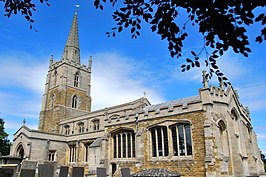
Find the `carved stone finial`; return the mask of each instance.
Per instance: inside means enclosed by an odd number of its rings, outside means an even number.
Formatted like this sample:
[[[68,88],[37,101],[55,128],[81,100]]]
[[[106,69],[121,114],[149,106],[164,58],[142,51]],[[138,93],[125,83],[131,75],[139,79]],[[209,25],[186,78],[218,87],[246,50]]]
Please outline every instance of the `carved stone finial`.
[[[203,78],[203,84],[204,88],[208,88],[208,81],[207,77],[206,72],[204,69],[202,73],[204,74],[202,74]]]
[[[53,55],[51,55],[50,58],[50,67],[53,63]]]
[[[222,79],[221,78],[219,85],[222,90],[224,90],[224,83]]]
[[[142,93],[144,94],[144,98],[148,98],[145,96],[147,96],[147,92],[145,91]]]
[[[248,106],[246,106],[246,109],[245,107],[247,114],[247,116],[250,117],[250,110]]]
[[[234,90],[236,95],[239,100],[240,97],[238,91],[239,90]]]
[[[88,63],[88,68],[91,69],[92,65],[92,57],[91,55]]]

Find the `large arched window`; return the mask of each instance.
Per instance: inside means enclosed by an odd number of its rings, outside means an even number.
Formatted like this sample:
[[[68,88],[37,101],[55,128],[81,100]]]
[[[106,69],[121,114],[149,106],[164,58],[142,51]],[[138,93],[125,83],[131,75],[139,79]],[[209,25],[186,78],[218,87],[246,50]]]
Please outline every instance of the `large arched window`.
[[[77,108],[77,103],[78,99],[76,95],[75,94],[72,98],[72,108]]]
[[[173,154],[175,156],[187,156],[192,155],[192,146],[191,133],[190,124],[186,123],[180,123],[182,124],[177,124],[175,125],[170,127],[172,136]]]
[[[131,158],[135,157],[135,135],[134,131],[128,130],[122,130],[117,132],[116,132],[112,134],[113,142],[113,157],[116,158]]]
[[[78,87],[79,85],[79,79],[80,75],[79,77],[79,72],[76,72],[74,76],[74,87]]]
[[[169,155],[168,138],[167,127],[163,126],[159,126],[150,129],[151,134],[152,150],[152,156],[154,157],[163,156],[167,156]]]

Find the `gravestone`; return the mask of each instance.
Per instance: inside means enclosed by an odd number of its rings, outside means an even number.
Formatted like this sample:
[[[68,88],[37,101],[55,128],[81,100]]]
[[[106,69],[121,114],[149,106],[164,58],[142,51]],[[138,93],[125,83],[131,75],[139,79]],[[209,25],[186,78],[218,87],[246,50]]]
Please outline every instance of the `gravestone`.
[[[1,168],[9,169],[13,169],[13,176],[14,176],[17,170],[17,166],[19,165],[16,164],[3,164],[2,163]],[[0,172],[0,174],[1,174],[1,173]],[[1,177],[1,176],[0,175],[0,177]]]
[[[34,169],[35,170],[37,165],[37,161],[32,161],[26,160],[22,162],[21,169],[29,169],[33,170]]]
[[[121,169],[121,171],[122,177],[130,177],[130,168],[125,168]]]
[[[39,164],[38,167],[38,177],[54,177],[54,166],[51,164]]]
[[[34,170],[30,169],[21,169],[20,174],[20,176],[18,177],[35,177],[35,168]]]
[[[3,177],[13,177],[14,171],[14,169],[10,168],[0,168],[0,176]]]
[[[84,167],[73,167],[72,173],[72,177],[84,177]]]
[[[32,161],[26,160],[22,162],[20,173],[19,177],[35,177],[35,172],[37,164],[37,161]]]
[[[103,168],[97,167],[97,177],[106,177],[106,168]]]
[[[60,168],[59,177],[67,177],[68,176],[68,172],[69,168],[68,166],[61,166]]]

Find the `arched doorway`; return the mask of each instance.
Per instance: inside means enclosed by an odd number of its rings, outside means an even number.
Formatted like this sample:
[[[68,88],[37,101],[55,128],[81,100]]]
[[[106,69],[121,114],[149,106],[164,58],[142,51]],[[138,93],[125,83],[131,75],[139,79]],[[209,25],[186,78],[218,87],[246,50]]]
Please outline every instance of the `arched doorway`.
[[[21,158],[23,159],[24,155],[24,151],[25,152],[23,147],[22,144],[20,144],[17,149],[17,151],[16,155]]]

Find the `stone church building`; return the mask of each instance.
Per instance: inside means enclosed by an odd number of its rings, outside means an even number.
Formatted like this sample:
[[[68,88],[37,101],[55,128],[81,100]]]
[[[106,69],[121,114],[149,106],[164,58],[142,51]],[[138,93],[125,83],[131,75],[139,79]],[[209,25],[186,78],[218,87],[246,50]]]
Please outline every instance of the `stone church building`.
[[[236,92],[230,85],[226,90],[222,84],[218,87],[208,85],[207,79],[203,79],[203,88],[198,89],[198,95],[153,105],[146,97],[138,98],[134,101],[94,111],[91,111],[91,76],[92,58],[90,58],[87,66],[80,64],[80,54],[78,30],[78,20],[77,13],[75,13],[70,31],[61,60],[55,62],[51,55],[49,69],[46,78],[45,89],[42,100],[38,130],[32,130],[24,125],[14,134],[13,144],[10,155],[29,160],[35,160],[41,163],[45,161],[56,161],[58,165],[79,166],[84,166],[86,175],[95,177],[96,167],[105,167],[109,176],[121,176],[121,169],[129,167],[132,174],[146,169],[161,168],[182,174],[185,177],[233,177],[258,176],[264,172],[263,164],[261,160],[256,135],[252,127],[249,111],[240,102]]]

